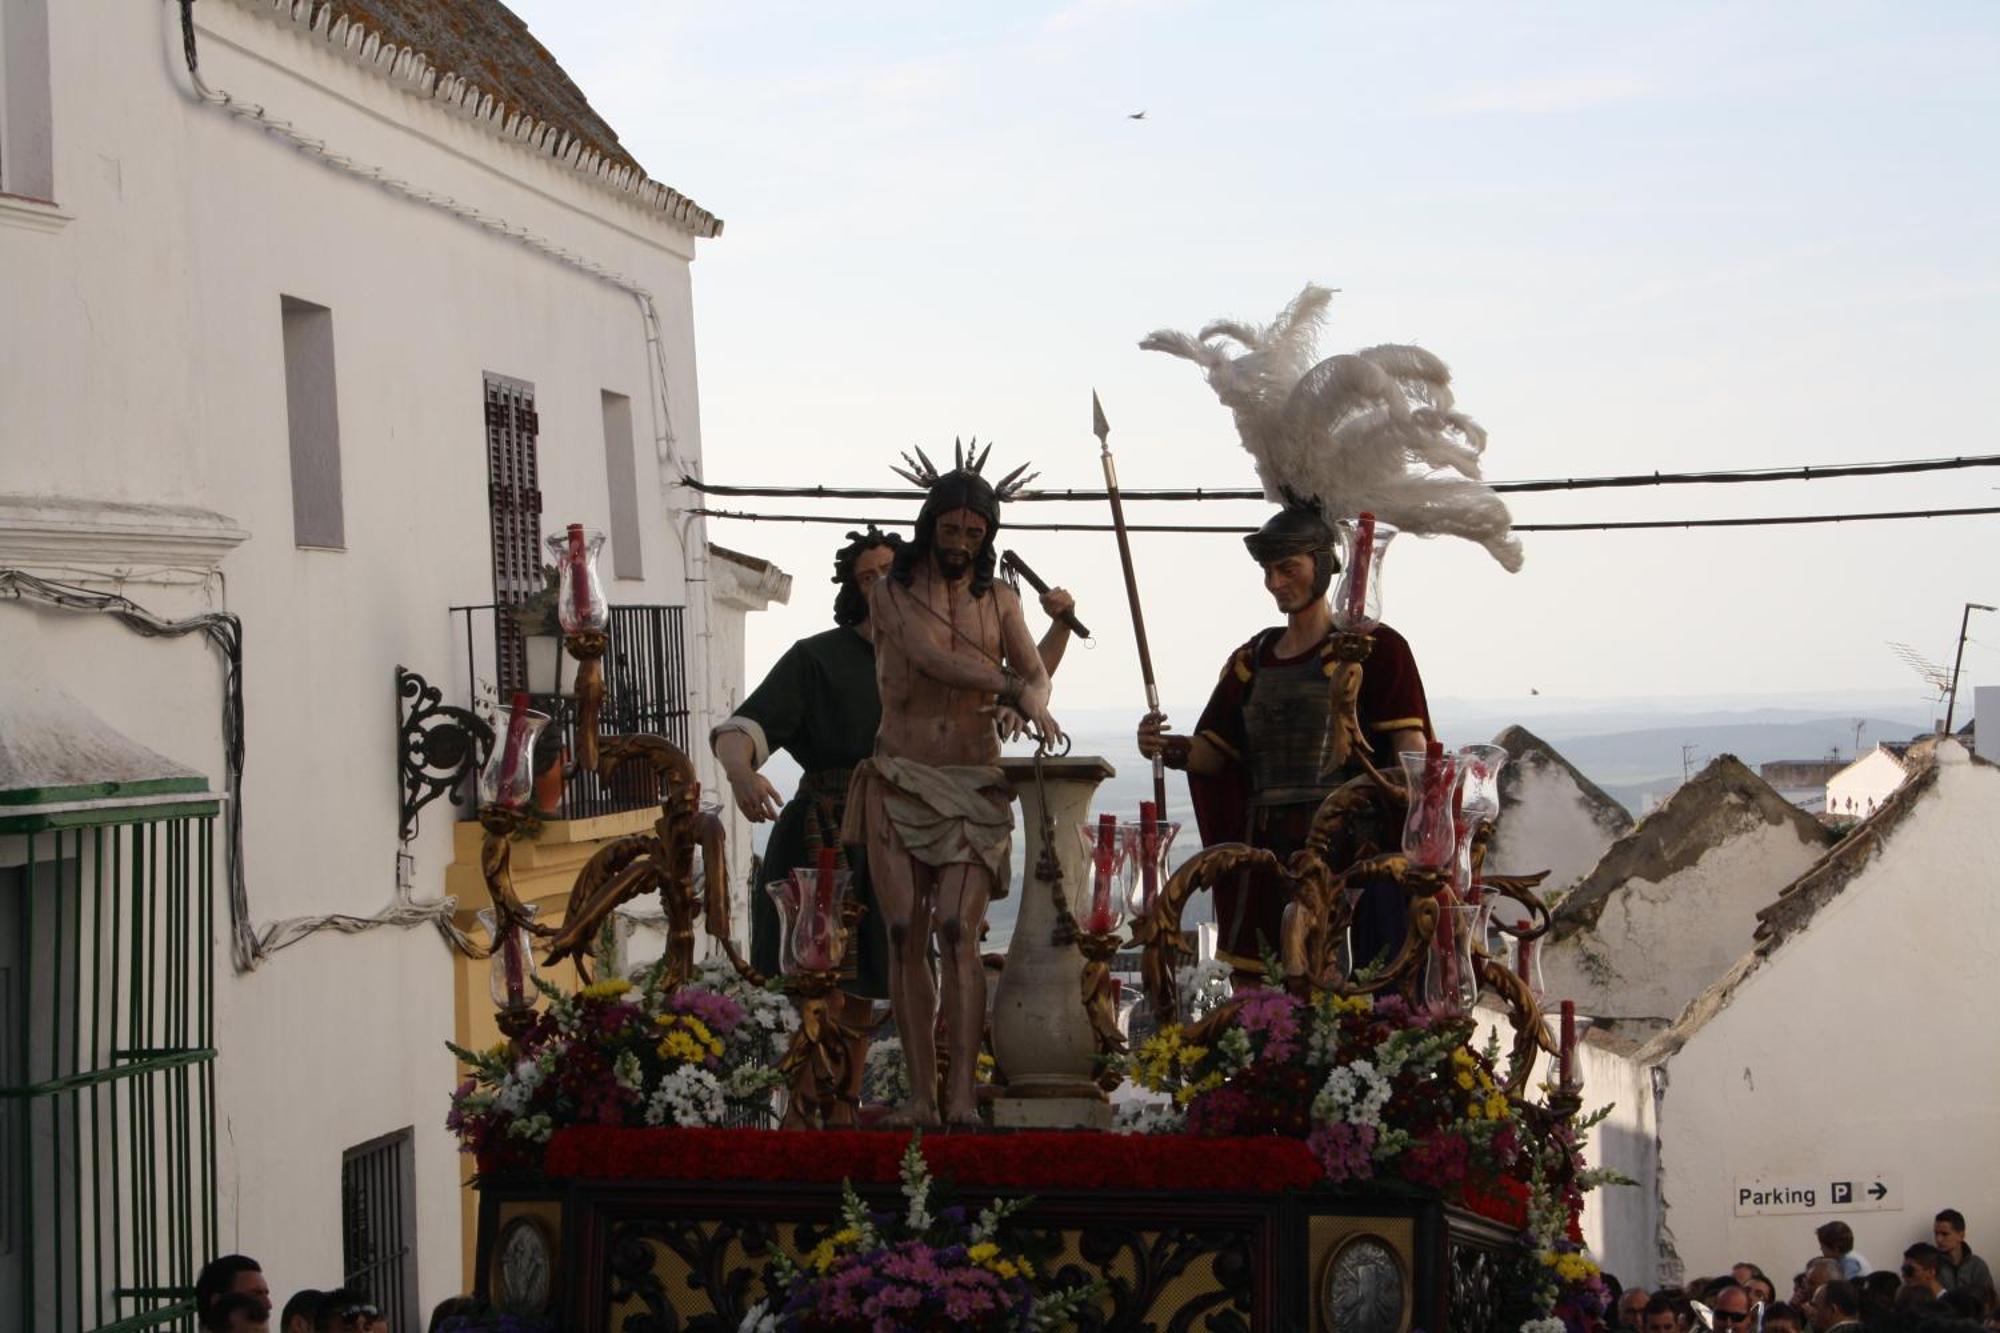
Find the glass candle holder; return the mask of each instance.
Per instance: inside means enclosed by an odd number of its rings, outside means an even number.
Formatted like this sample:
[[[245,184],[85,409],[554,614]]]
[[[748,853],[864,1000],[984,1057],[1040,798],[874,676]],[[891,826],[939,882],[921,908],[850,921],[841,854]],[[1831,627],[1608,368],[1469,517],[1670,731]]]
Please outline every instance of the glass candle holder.
[[[585,529],[582,524],[570,524],[564,533],[549,536],[545,542],[558,572],[557,617],[566,635],[586,631],[603,631],[608,625],[608,605],[604,598],[597,563],[606,536],[601,531]]]
[[[1180,823],[1159,818],[1153,802],[1142,802],[1140,819],[1136,825],[1121,824],[1121,836],[1129,836],[1133,842],[1127,858],[1134,871],[1125,878],[1126,907],[1131,917],[1138,918],[1151,912],[1159,894],[1170,877],[1170,856],[1173,843],[1182,827]]]
[[[1404,753],[1400,757],[1406,779],[1409,804],[1402,836],[1402,850],[1414,867],[1445,870],[1453,866],[1458,842],[1453,800],[1457,771],[1457,757],[1444,752],[1440,744],[1432,741],[1424,753]]]
[[[489,962],[489,996],[496,1009],[505,1013],[521,1013],[534,1008],[538,995],[534,980],[539,974],[531,939],[521,920],[511,920],[503,931],[499,925],[499,914],[495,909],[485,908],[475,914],[493,942]],[[535,903],[522,904],[522,916],[531,921],[537,912]]]
[[[1342,550],[1342,569],[1334,593],[1332,610],[1334,626],[1341,631],[1366,634],[1378,627],[1382,620],[1382,569],[1386,552],[1397,531],[1394,527],[1377,521],[1371,513],[1363,513],[1354,520],[1341,522],[1337,528]]]
[[[844,960],[847,942],[843,911],[851,886],[850,871],[799,868],[792,872],[796,893],[790,936],[790,951],[800,971],[829,972],[837,970]]]
[[[1133,893],[1132,881],[1137,878],[1138,823],[1121,822],[1115,814],[1101,813],[1074,826],[1087,864],[1086,883],[1081,892],[1072,895],[1071,909],[1082,931],[1101,934],[1117,930],[1123,922],[1126,906]]]
[[[534,762],[538,737],[550,721],[549,715],[529,708],[527,694],[516,692],[509,706],[495,709],[494,729],[497,740],[477,780],[480,805],[516,810],[527,810],[533,798],[535,774]]]
[[[788,977],[800,970],[792,945],[794,923],[798,915],[800,903],[799,886],[792,877],[771,880],[763,888],[776,906],[779,932],[778,947],[779,973]]]
[[[1488,951],[1491,956],[1502,962],[1524,982],[1538,1004],[1546,994],[1541,958],[1541,940],[1526,940],[1519,938],[1519,932],[1530,928],[1534,917],[1525,906],[1509,898],[1494,896],[1484,900],[1489,910]]]
[[[1462,815],[1490,822],[1496,820],[1500,813],[1499,777],[1508,760],[1508,752],[1502,747],[1490,743],[1461,746],[1456,753],[1458,764],[1458,807]]]
[[[1467,904],[1441,904],[1438,923],[1430,944],[1424,979],[1424,995],[1427,1005],[1435,1011],[1455,1016],[1468,1014],[1478,997],[1480,989],[1472,947],[1473,940],[1482,929],[1483,906]]]

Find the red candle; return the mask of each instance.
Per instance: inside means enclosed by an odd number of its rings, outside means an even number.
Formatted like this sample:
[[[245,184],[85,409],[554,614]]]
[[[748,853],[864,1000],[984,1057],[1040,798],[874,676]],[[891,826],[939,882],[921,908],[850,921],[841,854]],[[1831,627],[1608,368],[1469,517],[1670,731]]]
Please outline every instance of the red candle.
[[[505,985],[510,1007],[517,1009],[525,1007],[526,991],[520,932],[511,919],[507,919],[500,942]]]
[[[1450,793],[1454,774],[1440,742],[1433,740],[1427,743],[1425,768],[1420,792],[1416,794],[1420,809],[1420,845],[1416,852],[1417,864],[1435,867],[1446,866],[1455,851],[1455,830],[1448,814]]]
[[[1092,902],[1086,929],[1096,933],[1110,930],[1111,914],[1110,900],[1117,828],[1117,815],[1108,812],[1100,815],[1097,829]]]
[[[528,693],[516,690],[511,697],[508,722],[496,802],[503,806],[519,806],[526,793],[516,794],[513,790],[513,783],[527,735],[527,714],[530,710]]]
[[[1369,580],[1376,520],[1372,513],[1363,511],[1357,518],[1355,539],[1351,559],[1346,615],[1351,624],[1367,620],[1367,586]]]
[[[1524,939],[1517,942],[1516,973],[1523,982],[1532,983],[1533,953],[1536,942]]]
[[[1140,836],[1142,892],[1142,901],[1145,911],[1151,912],[1158,888],[1158,826],[1159,812],[1155,802],[1145,801],[1140,805]]]
[[[593,615],[594,591],[591,586],[583,524],[571,524],[567,526],[568,548],[568,562],[570,566],[573,609],[574,617],[579,624],[586,624]]]
[[[1574,1086],[1574,1051],[1576,1040],[1576,1013],[1574,1000],[1564,999],[1560,1005],[1559,1087],[1566,1090]]]

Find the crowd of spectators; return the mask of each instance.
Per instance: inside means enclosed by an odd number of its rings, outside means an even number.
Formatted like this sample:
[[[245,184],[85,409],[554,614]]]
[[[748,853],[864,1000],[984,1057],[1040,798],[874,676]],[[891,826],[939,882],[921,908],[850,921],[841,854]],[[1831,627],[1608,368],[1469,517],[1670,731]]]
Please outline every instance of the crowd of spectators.
[[[306,1289],[296,1292],[277,1310],[260,1263],[244,1255],[226,1255],[207,1263],[194,1286],[197,1326],[204,1333],[394,1333],[389,1318],[364,1294],[344,1286],[328,1290]],[[447,1299],[432,1312],[427,1333],[475,1333],[495,1329],[527,1329],[525,1322],[505,1319],[476,1299],[461,1296]]]
[[[1676,1288],[1619,1290],[1615,1296],[1615,1328],[1636,1333],[1873,1333],[1884,1330],[2000,1329],[2000,1301],[1990,1269],[1966,1242],[1964,1217],[1956,1209],[1945,1209],[1935,1216],[1931,1240],[1909,1244],[1895,1266],[1876,1268],[1856,1250],[1852,1227],[1840,1220],[1816,1228],[1819,1252],[1807,1259],[1783,1286],[1755,1262],[1737,1262],[1727,1274],[1700,1278]]]

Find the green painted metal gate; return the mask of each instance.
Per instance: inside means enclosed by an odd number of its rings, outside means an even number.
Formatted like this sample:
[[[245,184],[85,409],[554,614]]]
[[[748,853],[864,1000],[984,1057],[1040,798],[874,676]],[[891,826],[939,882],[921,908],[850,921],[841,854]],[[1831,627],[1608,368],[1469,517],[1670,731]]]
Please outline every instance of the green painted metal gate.
[[[71,1333],[194,1328],[192,1280],[216,1244],[214,1086],[215,798],[200,777],[189,776],[0,792],[0,1327]]]

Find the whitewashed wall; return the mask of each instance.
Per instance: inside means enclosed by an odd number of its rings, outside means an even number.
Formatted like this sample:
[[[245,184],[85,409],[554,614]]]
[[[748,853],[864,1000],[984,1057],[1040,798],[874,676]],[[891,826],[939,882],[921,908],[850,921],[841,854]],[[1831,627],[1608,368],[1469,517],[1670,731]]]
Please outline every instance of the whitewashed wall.
[[[1586,1194],[1582,1224],[1583,1238],[1603,1268],[1629,1283],[1632,1275],[1652,1272],[1657,1168],[1650,1073],[1637,1063],[1630,1044],[1586,1032],[1578,1044],[1574,1070],[1581,1081],[1584,1112],[1608,1105],[1613,1109],[1591,1133],[1585,1151],[1589,1165],[1614,1170],[1635,1183],[1628,1185],[1607,1185]],[[1475,1012],[1480,1028],[1474,1044],[1484,1044],[1489,1034],[1497,1034],[1503,1053],[1512,1045],[1512,1027],[1503,1012],[1483,1006]],[[1554,1058],[1542,1053],[1537,1058],[1528,1086],[1532,1089],[1555,1079]]]
[[[496,371],[536,384],[546,524],[609,522],[599,393],[627,394],[634,407],[646,578],[614,585],[614,601],[676,603],[689,599],[688,565],[663,503],[646,345],[633,296],[509,242],[331,169],[187,96],[175,5],[67,0],[49,8],[57,217],[0,222],[0,493],[193,506],[223,514],[249,536],[209,576],[192,553],[110,580],[83,555],[37,559],[38,572],[110,583],[164,615],[226,607],[244,618],[248,756],[245,809],[250,901],[255,919],[379,911],[394,890],[397,806],[393,667],[402,662],[456,693],[462,671],[447,605],[491,600],[481,372]],[[258,1254],[279,1294],[339,1277],[340,1151],[384,1132],[415,1126],[421,1297],[426,1305],[459,1289],[458,1160],[442,1122],[452,1071],[450,965],[429,928],[310,938],[247,977],[224,977],[218,992],[222,1246]],[[685,456],[700,457],[687,239],[641,208],[585,184],[563,167],[414,98],[290,31],[224,2],[196,5],[204,73],[215,86],[268,107],[347,155],[444,192],[632,276],[655,294],[666,338],[672,423]],[[148,642],[107,621],[0,606],[0,671],[53,679],[134,739],[221,779],[218,662],[199,641]],[[331,307],[336,347],[347,549],[337,553],[294,549],[279,308],[281,294]],[[449,857],[450,815],[440,803],[427,811],[416,851],[416,895],[435,898]],[[698,737],[725,679],[696,673]],[[709,648],[707,615],[693,611],[687,628],[695,661]]]
[[[1778,946],[1674,1052],[1671,1033],[1645,1055],[1662,1063],[1666,1082],[1659,1117],[1663,1220],[1685,1275],[1711,1274],[1745,1257],[1787,1275],[1814,1250],[1813,1227],[1838,1215],[1854,1227],[1858,1249],[1877,1265],[1889,1266],[1913,1240],[1928,1239],[1933,1213],[1948,1206],[1964,1212],[1974,1250],[1990,1255],[2000,1244],[2000,1203],[1990,1185],[2000,1161],[2000,1069],[1991,1022],[1991,960],[2000,954],[2000,917],[1992,909],[2000,851],[2000,770],[1966,760],[1959,746],[1943,745],[1938,783],[1886,838],[1877,856],[1798,932]],[[1877,1170],[1891,1172],[1900,1211],[1852,1211],[1826,1206],[1798,1215],[1736,1216],[1738,1183],[1762,1175],[1775,1181],[1841,1178]]]
[[[1736,961],[1751,942],[1758,913],[1827,849],[1816,825],[1739,766],[1729,771],[1704,773],[1628,836],[1592,877],[1593,882],[1616,869],[1626,876],[1605,894],[1597,920],[1548,945],[1543,956],[1550,993],[1572,997],[1583,1011],[1615,1019],[1663,1026]]]
[[[1864,818],[1871,814],[1901,786],[1908,775],[1904,764],[1886,751],[1879,748],[1858,759],[1828,781],[1826,789],[1826,811],[1844,818]]]

